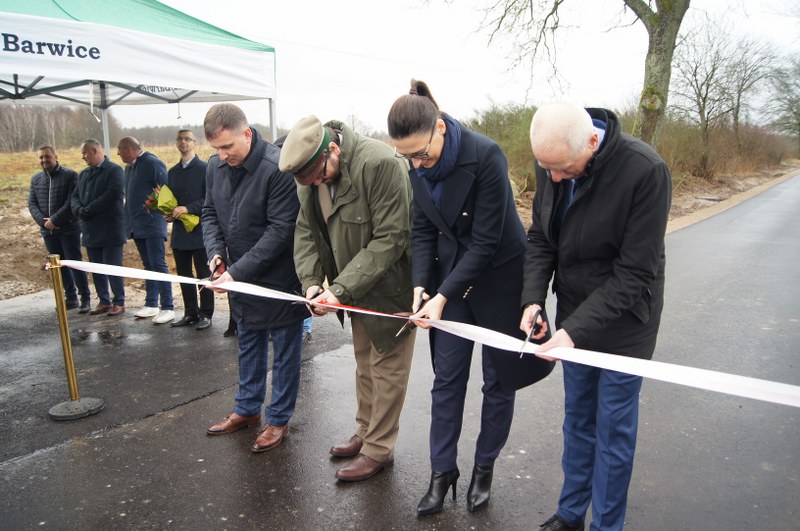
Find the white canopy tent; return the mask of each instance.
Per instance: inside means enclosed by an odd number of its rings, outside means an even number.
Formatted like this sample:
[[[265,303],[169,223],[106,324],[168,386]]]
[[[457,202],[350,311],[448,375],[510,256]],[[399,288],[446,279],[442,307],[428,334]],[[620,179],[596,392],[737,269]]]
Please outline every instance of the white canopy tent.
[[[109,148],[107,109],[113,105],[135,105],[159,103],[210,102],[258,99],[269,99],[269,120],[271,136],[275,139],[275,52],[273,48],[232,34],[153,0],[0,0],[0,104],[81,104],[100,111],[103,125],[104,145]]]

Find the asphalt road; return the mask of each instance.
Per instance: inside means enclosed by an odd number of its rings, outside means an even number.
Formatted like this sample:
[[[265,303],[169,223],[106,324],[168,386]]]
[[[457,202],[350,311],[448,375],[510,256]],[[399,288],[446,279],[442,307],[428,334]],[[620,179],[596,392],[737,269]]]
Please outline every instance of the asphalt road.
[[[81,396],[104,398],[105,410],[82,420],[56,422],[49,419],[48,408],[69,398],[51,292],[0,301],[0,441],[0,529],[534,529],[554,512],[560,485],[562,391],[560,366],[544,381],[519,393],[512,435],[495,468],[493,497],[487,509],[472,515],[464,507],[480,410],[480,368],[474,363],[458,460],[462,474],[456,502],[448,500],[441,514],[418,519],[414,510],[429,481],[427,439],[431,375],[426,333],[419,333],[394,466],[365,483],[339,484],[332,475],[343,463],[327,455],[330,444],[353,434],[353,362],[349,336],[332,317],[318,321],[304,354],[301,394],[286,444],[259,456],[248,451],[257,433],[249,429],[225,437],[207,437],[204,429],[230,411],[236,378],[236,341],[221,337],[228,315],[217,315],[211,329],[203,332],[152,325],[149,321],[68,314]],[[800,177],[794,177],[735,208],[667,236],[667,298],[656,360],[800,385],[800,230]],[[626,530],[800,529],[800,411],[794,408],[648,380],[641,393],[640,432]]]

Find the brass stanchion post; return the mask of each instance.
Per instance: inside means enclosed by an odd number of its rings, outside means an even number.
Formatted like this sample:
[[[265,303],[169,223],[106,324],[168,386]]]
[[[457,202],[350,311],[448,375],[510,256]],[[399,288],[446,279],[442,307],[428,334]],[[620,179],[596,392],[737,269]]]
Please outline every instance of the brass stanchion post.
[[[61,272],[60,256],[56,254],[48,257],[55,299],[63,353],[67,377],[70,400],[52,407],[49,412],[50,417],[56,420],[71,420],[85,417],[100,412],[104,407],[104,400],[97,398],[80,398],[74,364],[70,333],[68,324],[66,306],[63,291],[63,282]]]

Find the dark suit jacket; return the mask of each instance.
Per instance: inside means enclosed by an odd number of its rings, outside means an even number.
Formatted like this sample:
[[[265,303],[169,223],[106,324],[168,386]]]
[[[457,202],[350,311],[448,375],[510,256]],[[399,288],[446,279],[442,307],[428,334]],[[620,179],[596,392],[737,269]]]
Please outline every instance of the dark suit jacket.
[[[443,181],[441,209],[436,208],[422,179],[412,167],[409,173],[414,193],[414,220],[412,242],[413,285],[424,287],[429,294],[442,293],[449,301],[463,299],[471,308],[477,325],[520,338],[520,346],[524,337],[519,329],[520,316],[519,295],[522,289],[522,268],[525,250],[525,232],[517,213],[508,175],[506,157],[495,142],[462,126],[461,144],[455,170]],[[552,369],[552,364],[528,355],[522,361],[513,353],[489,349],[501,383],[506,388],[520,388],[546,376]],[[431,350],[435,354],[434,331]]]
[[[203,203],[205,199],[206,189],[205,179],[207,164],[196,155],[184,169],[180,161],[168,171],[168,185],[177,199],[180,206],[186,206],[189,214],[201,216]],[[204,245],[202,233],[202,223],[198,224],[191,232],[187,232],[182,221],[176,219],[173,223],[171,238],[171,245],[173,249],[184,250],[204,249]]]

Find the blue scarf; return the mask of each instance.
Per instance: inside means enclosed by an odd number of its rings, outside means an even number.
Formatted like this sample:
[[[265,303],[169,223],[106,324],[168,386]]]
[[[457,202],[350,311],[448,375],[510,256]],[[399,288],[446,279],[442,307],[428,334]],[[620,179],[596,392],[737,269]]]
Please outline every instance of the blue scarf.
[[[446,113],[442,113],[442,118],[446,125],[446,132],[444,136],[444,144],[439,159],[433,167],[429,168],[420,167],[416,169],[419,176],[422,177],[430,196],[434,203],[437,209],[440,209],[442,192],[442,184],[445,179],[450,176],[455,168],[460,149],[461,131],[461,124]]]

